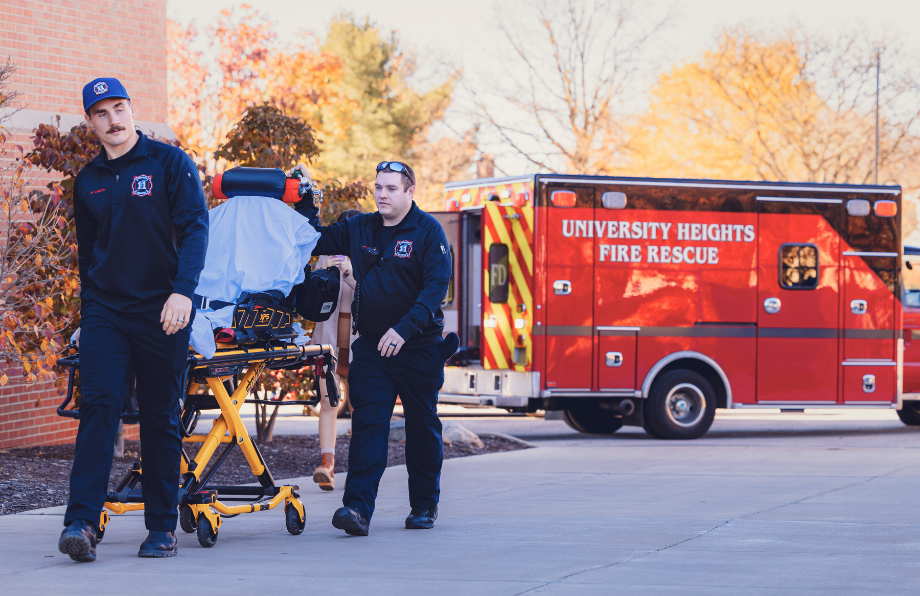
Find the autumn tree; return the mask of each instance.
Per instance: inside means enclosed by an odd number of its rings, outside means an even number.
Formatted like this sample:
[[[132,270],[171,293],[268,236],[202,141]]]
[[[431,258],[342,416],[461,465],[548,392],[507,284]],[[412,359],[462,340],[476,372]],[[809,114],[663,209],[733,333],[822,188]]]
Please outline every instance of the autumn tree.
[[[470,86],[470,90],[490,131],[517,155],[543,171],[585,174],[609,174],[623,158],[628,140],[626,125],[630,104],[642,82],[642,69],[648,67],[648,56],[668,20],[667,16],[656,16],[655,8],[630,0],[522,0],[512,5],[505,4],[496,19],[512,55],[499,74],[490,76],[489,86],[495,91],[487,93]]]
[[[300,162],[310,166],[320,157],[321,147],[312,128],[299,118],[288,115],[274,105],[262,104],[247,109],[240,120],[231,128],[225,141],[216,149],[215,156],[229,164],[237,164],[248,167],[277,168],[287,171]],[[312,396],[313,375],[309,367],[297,371],[281,370],[268,372],[253,389],[259,399],[266,400],[272,393],[279,402],[286,398]],[[321,211],[324,220],[331,223],[341,211],[361,206],[370,193],[369,186],[355,181],[344,184],[330,180],[323,187],[324,196]],[[260,440],[271,441],[279,405],[260,404],[256,406],[257,435]],[[306,331],[310,331],[311,325],[306,321]]]
[[[476,152],[469,138],[475,131],[432,138],[434,125],[443,121],[460,74],[458,70],[445,67],[438,68],[440,81],[421,89],[416,80],[421,63],[416,54],[404,48],[395,30],[387,37],[367,19],[359,19],[350,14],[342,14],[332,20],[319,51],[338,57],[343,75],[332,86],[341,101],[333,104],[318,105],[313,109],[319,114],[317,130],[324,143],[324,151],[318,167],[337,176],[367,181],[373,180],[376,164],[384,160],[403,160],[419,171],[416,199],[425,206],[441,205],[443,201],[442,185],[468,166]],[[421,177],[422,171],[436,177]]]
[[[920,152],[920,77],[917,61],[907,58],[902,47],[891,41],[874,48],[866,32],[851,32],[832,38],[815,35],[797,27],[774,36],[742,26],[722,31],[713,49],[705,53],[700,60],[677,65],[661,76],[651,93],[651,108],[634,130],[632,163],[625,171],[642,175],[870,184],[874,181],[874,155],[876,51],[885,56],[881,73],[880,104],[879,183],[920,187],[916,165]],[[885,69],[885,62],[896,66]]]
[[[453,69],[440,69],[440,81],[420,88],[418,77],[419,64],[413,53],[402,48],[395,32],[386,37],[372,24],[344,14],[332,20],[321,44],[312,33],[302,31],[296,44],[283,44],[278,40],[272,23],[260,12],[245,5],[223,11],[215,23],[204,29],[171,23],[169,29],[170,122],[183,144],[197,153],[200,163],[207,163],[210,172],[223,168],[215,157],[216,146],[248,107],[267,103],[311,125],[324,152],[313,165],[315,178],[326,180],[331,187],[349,188],[353,181],[370,182],[377,162],[386,159],[401,159],[436,178],[420,177],[416,198],[427,207],[442,205],[442,184],[468,167],[475,153],[475,130],[456,134],[442,126],[440,134],[432,134],[434,124],[442,122],[460,72]]]
[[[62,385],[55,372],[56,360],[63,346],[62,335],[71,323],[71,306],[77,295],[79,286],[68,265],[76,261],[71,221],[62,197],[65,190],[53,183],[48,194],[36,189],[39,170],[29,160],[24,148],[20,145],[12,146],[3,124],[16,106],[17,94],[9,84],[16,67],[8,60],[0,65],[0,114],[7,114],[0,118],[0,311],[2,318],[0,329],[0,385],[6,385],[11,374],[20,375],[25,383],[55,380],[59,389]]]

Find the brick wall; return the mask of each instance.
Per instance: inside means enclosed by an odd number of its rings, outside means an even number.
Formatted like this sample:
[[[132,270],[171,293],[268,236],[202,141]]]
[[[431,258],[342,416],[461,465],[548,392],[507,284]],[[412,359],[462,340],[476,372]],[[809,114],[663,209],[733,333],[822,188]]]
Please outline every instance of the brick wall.
[[[14,143],[31,150],[31,131],[41,123],[52,123],[61,115],[61,127],[66,130],[82,121],[82,86],[98,76],[115,76],[126,86],[135,108],[137,125],[144,131],[160,137],[175,138],[166,123],[167,107],[167,73],[166,0],[102,0],[86,1],[64,0],[39,1],[29,0],[0,0],[0,61],[10,57],[18,68],[10,85],[22,94],[22,109],[5,123]],[[78,423],[56,416],[55,410],[61,399],[51,383],[29,387],[12,382],[0,390],[0,449],[21,446],[61,444],[73,441]],[[126,438],[136,438],[136,427],[130,427]]]
[[[71,442],[75,439],[78,422],[75,420],[59,417],[56,413],[56,409],[63,399],[51,382],[29,386],[12,382],[0,389],[0,449],[15,447],[62,444]],[[137,425],[126,426],[125,439],[138,439]]]

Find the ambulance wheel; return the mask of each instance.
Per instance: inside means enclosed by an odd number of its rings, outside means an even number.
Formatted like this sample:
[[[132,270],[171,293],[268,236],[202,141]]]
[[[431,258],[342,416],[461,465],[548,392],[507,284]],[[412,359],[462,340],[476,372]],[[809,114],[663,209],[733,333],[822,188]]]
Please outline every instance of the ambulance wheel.
[[[218,536],[218,532],[213,530],[210,522],[205,515],[201,515],[197,525],[197,536],[199,544],[203,547],[208,548],[212,547],[216,543]]]
[[[285,513],[286,527],[289,533],[293,535],[299,535],[305,530],[305,519],[301,520],[297,509],[290,503],[286,503],[285,508]]]
[[[920,426],[920,402],[912,401],[904,401],[902,407],[902,409],[897,411],[897,415],[904,424],[910,426]]]
[[[622,427],[623,423],[622,417],[617,415],[614,410],[602,408],[600,402],[578,402],[571,407],[563,411],[563,420],[573,429],[585,434],[613,434]]]
[[[667,373],[655,381],[645,405],[648,409],[647,422],[651,434],[662,439],[686,440],[699,438],[707,432],[713,421],[716,408],[715,393],[710,383],[700,374],[687,370],[675,370]]]
[[[182,530],[186,533],[194,533],[197,529],[196,512],[188,505],[180,505],[179,510],[179,524]]]

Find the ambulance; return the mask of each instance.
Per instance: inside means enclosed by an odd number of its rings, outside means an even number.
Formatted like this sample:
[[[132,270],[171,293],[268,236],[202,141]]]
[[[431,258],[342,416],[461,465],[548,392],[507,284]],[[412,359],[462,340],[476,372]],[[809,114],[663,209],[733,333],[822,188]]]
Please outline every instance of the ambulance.
[[[901,247],[901,187],[830,184],[629,178],[539,174],[519,177],[480,179],[446,184],[446,211],[435,214],[449,235],[454,273],[443,305],[446,329],[459,334],[462,348],[446,368],[440,402],[560,415],[572,427],[584,433],[613,433],[624,425],[642,426],[654,438],[693,439],[707,433],[717,408],[895,408],[905,424],[920,424],[920,365],[904,381],[904,345],[920,364],[920,290],[904,290],[901,263],[912,268]]]

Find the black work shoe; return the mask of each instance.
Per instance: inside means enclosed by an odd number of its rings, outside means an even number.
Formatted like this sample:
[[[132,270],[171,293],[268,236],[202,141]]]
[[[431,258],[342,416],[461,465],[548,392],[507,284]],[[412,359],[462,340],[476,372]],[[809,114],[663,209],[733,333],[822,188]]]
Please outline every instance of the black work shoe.
[[[157,558],[177,556],[177,540],[174,532],[156,531],[150,531],[146,540],[142,543],[138,552],[138,557]]]
[[[429,529],[433,527],[434,523],[438,516],[438,510],[436,505],[434,508],[421,510],[422,509],[412,509],[409,516],[406,518],[405,523],[406,529]]]
[[[347,507],[341,507],[335,513],[332,520],[332,525],[336,528],[344,531],[348,534],[354,536],[368,536],[369,523],[361,513]]]
[[[84,520],[75,520],[65,528],[60,537],[58,546],[61,553],[69,555],[72,560],[79,562],[91,562],[96,560],[96,548],[97,542],[95,525],[91,522]]]

